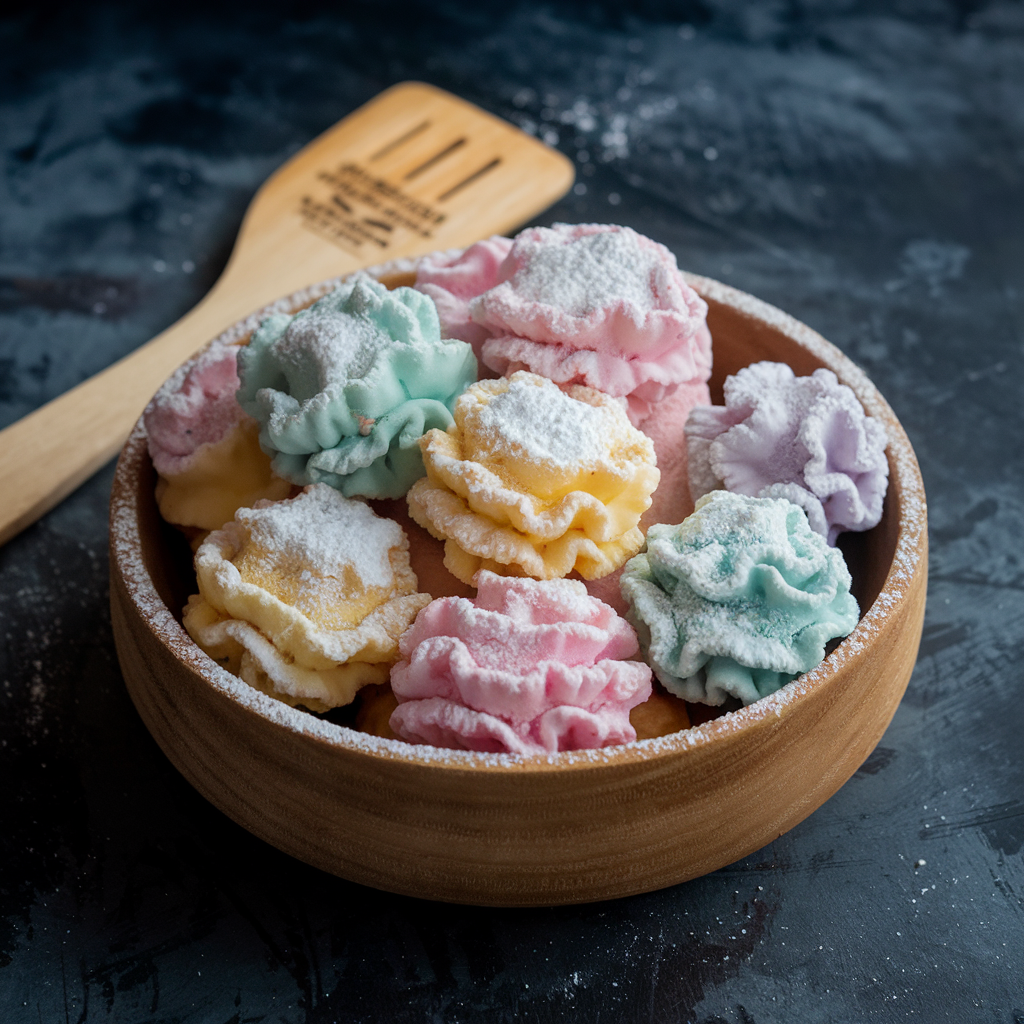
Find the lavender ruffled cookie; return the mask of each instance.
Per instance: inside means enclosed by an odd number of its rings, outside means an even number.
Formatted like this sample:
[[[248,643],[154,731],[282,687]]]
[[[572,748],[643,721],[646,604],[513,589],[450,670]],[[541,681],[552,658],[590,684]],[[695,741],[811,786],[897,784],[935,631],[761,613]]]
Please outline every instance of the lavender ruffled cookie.
[[[653,525],[647,533],[647,550],[627,563],[619,584],[629,608],[626,618],[636,627],[644,655],[664,687],[684,700],[719,705],[732,696],[749,705],[822,662],[828,640],[850,634],[859,619],[858,604],[850,593],[851,578],[842,554],[811,529],[802,509],[785,499],[756,498],[715,490],[699,500],[695,512],[678,526]]]
[[[809,376],[797,377],[786,364],[760,361],[725,379],[725,405],[696,407],[686,422],[689,482],[693,499],[718,488],[752,496],[786,498],[803,508],[813,529],[833,543],[843,530],[867,531],[880,521],[888,479],[885,428],[878,420],[866,415],[852,390],[839,382],[832,370],[819,369]]]
[[[407,287],[391,291],[365,274],[358,274],[312,306],[292,316],[280,314],[265,319],[238,357],[238,403],[261,424],[260,444],[271,457],[276,474],[299,485],[326,483],[348,497],[400,498],[425,471],[418,441],[427,430],[449,428],[456,398],[476,377],[478,364],[466,342],[442,338],[436,308],[430,298]]]

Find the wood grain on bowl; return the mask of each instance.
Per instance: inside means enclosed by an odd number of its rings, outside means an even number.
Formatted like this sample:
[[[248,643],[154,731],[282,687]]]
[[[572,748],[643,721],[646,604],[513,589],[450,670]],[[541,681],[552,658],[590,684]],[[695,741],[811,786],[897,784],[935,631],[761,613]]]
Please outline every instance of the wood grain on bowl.
[[[802,375],[822,366],[832,368],[889,431],[890,485],[881,524],[844,545],[863,613],[859,626],[816,669],[755,704],[672,735],[620,746],[533,759],[440,750],[354,732],[261,695],[215,664],[193,644],[179,623],[183,570],[170,551],[153,497],[154,478],[142,425],[137,425],[118,463],[111,506],[111,600],[115,636],[126,683],[143,720],[171,761],[204,796],[251,832],[311,865],[352,880],[394,892],[440,900],[496,906],[529,906],[586,902],[650,891],[713,871],[760,848],[800,822],[838,790],[871,753],[895,712],[914,666],[923,620],[927,571],[926,507],[922,482],[911,446],[891,409],[862,372],[816,333],[775,308],[711,280],[689,278],[709,304],[708,320],[715,346],[714,395],[726,375],[758,359],[784,360]],[[327,290],[326,284],[282,300],[278,308],[296,310]],[[228,334],[240,340],[258,321],[252,316]]]

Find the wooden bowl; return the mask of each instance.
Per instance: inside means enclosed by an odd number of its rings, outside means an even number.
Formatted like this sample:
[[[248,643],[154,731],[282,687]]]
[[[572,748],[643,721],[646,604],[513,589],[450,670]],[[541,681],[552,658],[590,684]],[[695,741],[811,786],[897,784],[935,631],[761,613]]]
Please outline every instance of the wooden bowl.
[[[551,905],[595,901],[654,890],[705,874],[757,850],[800,822],[839,789],[874,749],[896,710],[913,668],[922,631],[927,573],[926,505],[921,476],[910,443],[891,409],[861,370],[815,332],[772,306],[709,279],[689,278],[708,303],[716,366],[711,391],[719,402],[725,376],[756,360],[785,361],[801,376],[823,366],[832,369],[888,431],[890,482],[881,523],[870,532],[846,535],[844,547],[863,615],[856,629],[816,668],[765,699],[683,732],[617,747],[531,758],[441,750],[371,737],[302,712],[255,691],[216,664],[194,644],[180,625],[180,611],[190,587],[187,564],[175,559],[154,502],[154,477],[140,420],[120,457],[113,488],[111,512],[111,601],[115,641],[128,690],[145,724],[171,761],[199,792],[250,832],[311,865],[345,878],[392,892],[452,902],[497,906]],[[309,304],[337,282],[328,282],[283,300],[230,329],[225,338],[243,339],[270,308],[290,312]],[[408,274],[382,274],[387,284],[408,283]]]

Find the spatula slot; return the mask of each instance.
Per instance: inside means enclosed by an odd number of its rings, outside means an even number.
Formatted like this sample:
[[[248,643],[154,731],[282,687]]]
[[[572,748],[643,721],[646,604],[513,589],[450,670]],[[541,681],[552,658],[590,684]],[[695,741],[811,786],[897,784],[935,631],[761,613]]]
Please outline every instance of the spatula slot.
[[[409,140],[420,134],[431,126],[429,119],[424,121],[407,131],[397,138],[387,144],[370,157],[370,161],[372,162],[382,158]]]
[[[410,181],[458,150],[466,144],[467,140],[463,137],[456,140],[440,151],[433,155],[403,176],[403,180]]]
[[[444,192],[437,200],[439,202],[445,201],[470,184],[482,177],[501,163],[501,157],[496,157],[473,173]]]

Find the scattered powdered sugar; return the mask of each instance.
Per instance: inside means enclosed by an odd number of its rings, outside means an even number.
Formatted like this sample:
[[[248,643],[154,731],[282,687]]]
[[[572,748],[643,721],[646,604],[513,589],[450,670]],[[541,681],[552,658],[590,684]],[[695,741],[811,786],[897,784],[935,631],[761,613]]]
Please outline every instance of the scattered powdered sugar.
[[[920,571],[927,523],[925,496],[916,457],[891,409],[860,368],[816,332],[775,307],[711,279],[683,273],[688,283],[704,298],[728,304],[741,313],[770,325],[816,356],[854,390],[867,412],[887,424],[895,514],[901,518],[896,550],[883,590],[852,633],[816,668],[755,703],[685,731],[620,746],[529,757],[434,748],[381,738],[342,727],[276,700],[249,686],[201,651],[160,596],[145,563],[139,527],[139,477],[146,459],[146,431],[140,419],[128,440],[118,465],[111,506],[111,548],[113,568],[145,622],[175,656],[215,689],[273,725],[305,737],[370,757],[416,764],[426,770],[512,770],[529,774],[536,771],[578,769],[670,757],[746,730],[767,719],[784,717],[786,708],[830,681],[840,668],[872,645],[878,638],[891,613],[903,603]],[[212,344],[243,343],[266,317],[274,313],[292,314],[337,288],[348,277],[338,277],[317,284],[271,303],[226,330]],[[376,279],[412,275],[416,262],[402,259],[365,271]],[[455,258],[461,250],[452,250],[444,255]]]
[[[214,444],[220,441],[246,416],[234,398],[239,383],[236,364],[238,346],[215,344],[207,347],[192,361],[179,368],[157,392],[144,411],[154,465],[159,473],[168,476],[182,472],[190,464],[191,458],[205,444]]]
[[[618,618],[610,606],[590,594],[582,581],[565,578],[543,581],[542,586],[536,586],[540,582],[530,578],[498,577],[501,582],[489,587],[484,585],[485,581],[495,582],[495,574],[487,572],[478,577],[476,607],[498,609],[518,623],[547,623],[565,621],[593,624],[609,617]],[[543,594],[543,602],[536,598],[537,593]]]
[[[548,462],[567,469],[586,464],[605,452],[607,440],[615,431],[615,419],[611,410],[572,398],[547,379],[531,376],[525,379],[517,374],[511,381],[507,390],[497,395],[481,408],[477,421],[480,439],[489,445],[490,453],[497,453],[510,446],[525,453],[534,460]]]
[[[381,352],[394,343],[387,333],[365,319],[335,310],[316,308],[300,312],[274,346],[277,358],[286,370],[294,368],[300,381],[312,369],[318,378],[316,382],[317,391],[323,391],[333,382],[363,379],[373,366]]]
[[[379,517],[362,501],[346,498],[328,485],[318,484],[308,487],[294,499],[275,503],[259,502],[254,509],[240,509],[235,517],[247,526],[255,544],[269,552],[282,554],[316,567],[323,575],[342,578],[346,567],[352,567],[366,587],[391,587],[395,582],[388,554],[389,550],[405,543],[401,527],[392,520]]]
[[[186,381],[190,376],[202,377],[206,371],[213,369],[215,373],[215,385],[225,385],[232,382],[237,388],[237,375],[225,361],[225,354],[237,353],[237,346],[223,343],[218,339],[198,352],[190,361],[178,367],[156,392],[151,400],[150,405],[170,404],[179,406],[187,402],[187,398],[183,398],[182,393]]]
[[[325,280],[309,286],[267,304],[226,329],[211,344],[229,344],[234,345],[245,343],[265,319],[274,314],[292,315],[310,306],[317,300],[335,291],[343,284],[352,280],[353,274],[347,274]],[[393,288],[393,282],[412,285],[419,260],[407,258],[400,258],[364,270],[360,272]],[[434,255],[455,260],[465,249],[450,249]]]
[[[523,298],[543,303],[580,317],[625,300],[644,313],[659,307],[651,279],[662,263],[658,252],[642,244],[639,235],[628,228],[591,234],[562,245],[538,244],[525,264],[515,275],[513,283],[518,294]]]

